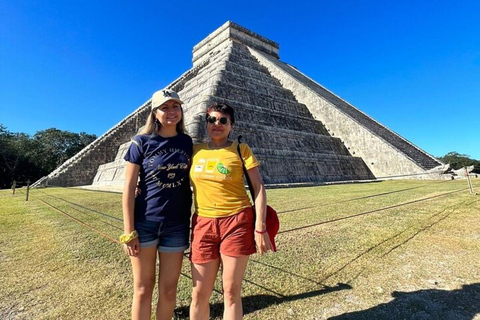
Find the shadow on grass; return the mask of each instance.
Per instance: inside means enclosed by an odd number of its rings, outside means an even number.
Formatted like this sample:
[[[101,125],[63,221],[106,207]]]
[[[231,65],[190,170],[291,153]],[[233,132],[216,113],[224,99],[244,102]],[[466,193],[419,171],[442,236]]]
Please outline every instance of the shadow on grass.
[[[465,285],[460,289],[456,290],[439,290],[435,289],[414,291],[415,292],[400,292],[394,291],[391,296],[395,298],[391,302],[379,305],[365,310],[353,312],[329,318],[331,320],[365,320],[369,319],[382,320],[403,319],[428,320],[432,319],[453,320],[470,320],[474,318],[476,314],[480,313],[480,282],[475,284]]]
[[[261,310],[270,306],[296,300],[304,299],[329,293],[342,290],[353,289],[350,285],[340,283],[333,287],[324,286],[322,289],[293,295],[280,297],[262,294],[243,297],[242,300],[244,315]],[[223,303],[210,304],[210,318],[217,318],[223,316]],[[175,319],[188,319],[189,315],[189,310],[187,306],[175,309]]]

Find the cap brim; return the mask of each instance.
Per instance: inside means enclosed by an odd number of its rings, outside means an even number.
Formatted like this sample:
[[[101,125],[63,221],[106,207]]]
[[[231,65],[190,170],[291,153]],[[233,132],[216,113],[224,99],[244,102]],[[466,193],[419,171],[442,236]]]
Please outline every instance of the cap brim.
[[[174,100],[178,102],[179,104],[183,104],[183,101],[179,99],[173,98],[168,100]]]
[[[151,108],[153,109],[158,107],[162,105],[168,101],[173,100],[177,102],[182,105],[183,103],[183,101],[179,99],[175,98],[170,98],[165,100],[160,103],[155,104],[154,106],[153,102]]]

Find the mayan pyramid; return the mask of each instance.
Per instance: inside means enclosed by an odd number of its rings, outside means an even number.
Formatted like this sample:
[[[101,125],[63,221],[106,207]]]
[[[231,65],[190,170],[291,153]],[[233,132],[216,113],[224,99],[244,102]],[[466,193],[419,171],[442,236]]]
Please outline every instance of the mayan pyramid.
[[[442,163],[397,134],[387,128],[288,64],[279,60],[279,48],[278,44],[232,22],[227,22],[193,48],[193,66],[167,87],[177,91],[185,103],[184,110],[187,131],[196,142],[206,141],[205,113],[206,107],[215,102],[227,103],[235,107],[236,119],[233,136],[242,135],[261,162],[261,173],[266,184],[289,183],[315,183],[333,181],[360,180],[399,176],[420,177],[432,177],[443,167]],[[95,185],[100,186],[119,186],[123,184],[124,164],[123,158],[130,140],[144,123],[150,110],[150,101],[148,100],[127,117],[46,177],[38,181],[35,185],[64,186]],[[162,88],[152,88],[152,92]]]

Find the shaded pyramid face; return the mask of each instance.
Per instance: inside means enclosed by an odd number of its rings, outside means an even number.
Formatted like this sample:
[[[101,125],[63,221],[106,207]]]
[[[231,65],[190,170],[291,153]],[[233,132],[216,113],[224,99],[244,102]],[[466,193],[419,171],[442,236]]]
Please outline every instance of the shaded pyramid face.
[[[184,103],[185,124],[188,132],[197,143],[206,141],[205,109],[213,103],[226,103],[234,107],[236,120],[231,139],[243,135],[243,141],[248,143],[261,163],[262,176],[266,183],[291,183],[337,181],[372,179],[376,177],[405,176],[434,178],[443,164],[417,147],[368,116],[289,65],[279,60],[278,44],[231,22],[227,22],[193,48],[193,67],[168,86],[179,94]],[[148,101],[75,156],[38,183],[41,184],[68,186],[93,184],[99,186],[119,186],[123,184],[125,163],[123,158],[131,138],[145,122],[150,110],[150,101]]]

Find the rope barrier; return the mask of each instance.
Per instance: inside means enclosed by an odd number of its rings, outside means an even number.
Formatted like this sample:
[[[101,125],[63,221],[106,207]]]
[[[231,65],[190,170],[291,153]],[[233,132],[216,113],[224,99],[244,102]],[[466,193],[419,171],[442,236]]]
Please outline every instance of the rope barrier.
[[[342,203],[349,202],[359,200],[381,196],[410,190],[428,187],[435,184],[442,184],[447,183],[452,181],[450,180],[444,180],[444,181],[432,183],[433,184],[419,186],[408,188],[379,193],[355,198],[348,199],[340,201],[323,203],[320,203],[314,206],[304,207],[303,208],[286,210],[276,212],[279,213],[296,212],[305,210],[315,208],[319,206],[323,206],[321,207]]]
[[[106,221],[100,220],[98,221],[100,222],[109,226],[110,226],[115,229],[119,230],[123,232],[123,228],[120,227],[112,224]],[[70,208],[80,213],[81,213],[86,216],[91,217],[91,215],[86,212],[84,212],[72,206],[66,205]]]
[[[337,218],[321,222],[300,227],[279,231],[278,234],[282,234],[285,233],[304,229],[316,226],[335,222],[352,218],[369,214],[387,210],[407,205],[414,203],[425,201],[443,196],[454,193],[466,190],[468,188],[459,189],[454,191],[448,192],[442,194],[419,199],[406,202],[377,209],[360,213],[355,214],[344,217]]]
[[[96,213],[116,219],[116,217],[110,216],[108,215],[94,210],[80,205],[74,203],[62,198],[47,194],[47,193],[39,191],[40,192],[47,196],[51,197],[57,200],[65,201],[65,202],[73,204],[84,209],[92,211]],[[112,227],[118,230],[123,231],[123,228],[120,227],[107,222],[108,221],[98,220],[102,223]],[[87,216],[92,216],[86,212],[84,212],[70,205],[66,205],[70,208],[74,210]],[[120,219],[119,219],[118,220],[122,222],[124,221]]]
[[[65,215],[73,220],[90,229],[101,235],[112,242],[119,244],[120,244],[120,242],[92,226],[88,224],[77,218],[76,218],[60,209],[52,205],[41,199],[37,199],[41,202],[50,207],[56,211]]]
[[[424,186],[419,186],[415,187],[409,188],[387,192],[376,194],[360,197],[334,202],[320,203],[314,206],[304,207],[299,209],[295,209],[280,211],[277,212],[278,214],[283,213],[292,212],[296,212],[314,208],[316,208],[319,206],[323,206],[321,207],[342,203],[348,202],[380,196],[381,196],[390,194],[400,192],[416,189],[423,187]]]
[[[109,218],[123,223],[123,219],[98,211],[95,210],[81,205],[59,197],[51,195],[37,189],[36,188],[35,192],[40,192],[50,197],[64,201],[68,203],[76,206],[90,211]]]

